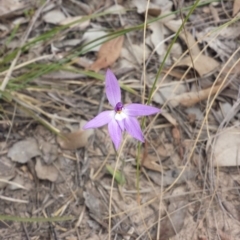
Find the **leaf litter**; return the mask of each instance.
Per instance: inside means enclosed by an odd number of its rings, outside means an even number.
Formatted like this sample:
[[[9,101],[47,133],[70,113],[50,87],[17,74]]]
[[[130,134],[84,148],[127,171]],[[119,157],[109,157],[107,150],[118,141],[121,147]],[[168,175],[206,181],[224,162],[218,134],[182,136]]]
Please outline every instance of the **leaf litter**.
[[[120,36],[108,41],[101,46],[99,50],[97,60],[89,67],[89,71],[90,70],[97,72],[101,69],[109,67],[119,58],[123,44],[124,40],[124,36]]]
[[[238,167],[239,80],[237,43],[239,39],[238,22],[232,23],[230,17],[238,15],[237,1],[209,4],[197,7],[184,27],[172,48],[158,80],[151,105],[162,108],[163,113],[156,118],[146,117],[145,143],[142,147],[145,152],[140,158],[140,188],[136,188],[136,141],[128,139],[118,161],[106,128],[82,131],[82,123],[109,107],[104,96],[103,77],[108,66],[116,74],[121,83],[134,90],[136,94],[123,90],[123,101],[129,103],[146,102],[143,93],[149,94],[160,65],[172,40],[186,15],[184,8],[190,6],[194,1],[177,2],[153,0],[147,9],[147,1],[107,1],[91,0],[87,2],[70,0],[60,2],[48,1],[39,14],[37,9],[42,7],[37,1],[30,5],[19,2],[14,5],[6,2],[1,14],[1,38],[3,67],[0,71],[3,78],[9,73],[11,77],[4,93],[9,101],[1,101],[0,144],[0,158],[1,214],[30,217],[71,216],[75,220],[48,225],[44,223],[22,225],[14,222],[14,228],[3,225],[3,237],[15,236],[47,239],[51,235],[56,235],[61,239],[216,239],[237,239],[239,234],[239,199],[238,186],[240,181]],[[29,30],[30,34],[16,65],[11,71],[9,67],[16,55],[11,52],[18,48],[21,35]],[[144,46],[142,29],[137,25],[144,23],[146,10],[148,14],[147,20],[152,21],[147,27]],[[111,32],[119,36],[111,40],[107,38]],[[51,54],[51,58],[28,62]],[[35,19],[33,27],[27,29],[28,22]],[[145,60],[147,74],[144,76],[142,68]],[[109,234],[109,219],[111,219],[111,228]],[[21,90],[18,83],[23,83]],[[153,17],[164,17],[157,20]],[[103,10],[108,13],[103,16]]]

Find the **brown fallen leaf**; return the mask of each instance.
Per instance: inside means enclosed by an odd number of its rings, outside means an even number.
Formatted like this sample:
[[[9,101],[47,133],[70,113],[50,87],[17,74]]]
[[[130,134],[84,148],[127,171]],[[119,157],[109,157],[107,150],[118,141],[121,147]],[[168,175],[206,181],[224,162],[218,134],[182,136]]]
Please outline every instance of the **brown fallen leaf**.
[[[214,7],[214,4],[210,4],[209,6],[211,13],[212,16],[216,24],[217,23],[220,21],[220,20],[218,11],[216,7]]]
[[[219,66],[219,62],[218,62],[214,59],[208,56],[202,55],[202,54],[198,56],[196,55],[192,55],[192,57],[188,56],[184,58],[183,58],[175,65],[178,66],[186,66],[194,68],[198,73],[201,77],[202,76],[209,73],[213,71]]]
[[[166,79],[166,84],[163,85],[159,87],[157,92],[153,95],[153,100],[158,103],[162,105],[165,104],[166,100],[173,98],[186,92],[187,90],[186,86],[184,84],[180,84],[179,81],[175,81],[167,82],[170,80]]]
[[[162,73],[168,74],[168,75],[173,77],[177,80],[180,80],[184,74],[184,71],[180,70],[182,71],[176,69],[172,69],[171,72],[169,68],[166,68],[162,70]],[[190,74],[188,77],[188,75],[184,78],[188,79],[190,78]]]
[[[232,66],[228,66],[223,69],[223,73],[226,74],[230,73],[228,72],[231,71],[231,74],[238,74],[239,76],[240,72],[240,62],[238,62],[233,69]]]
[[[190,33],[184,29],[179,35],[179,37],[183,40],[190,50],[191,54],[194,55],[198,55],[196,54],[200,53],[200,49],[197,43],[191,33]],[[179,29],[182,23],[182,20],[170,20],[172,21],[164,22],[164,25],[172,31],[176,33]]]
[[[162,172],[162,167],[156,162],[158,161],[157,157],[154,157],[149,155],[143,160],[141,165],[146,168],[150,170],[156,171],[158,172]]]
[[[174,139],[177,143],[180,143],[181,137],[181,135],[179,129],[176,127],[175,126],[172,130],[172,134]]]
[[[167,121],[168,119],[168,122],[172,124],[172,125],[176,127],[178,124],[177,120],[173,117],[171,113],[166,112],[162,112],[161,114]]]
[[[81,130],[81,129],[76,131],[68,133],[61,133],[60,136],[57,137],[57,141],[61,148],[68,150],[75,150],[82,147],[86,147],[87,146],[89,142],[88,141],[91,135],[92,136],[94,131],[93,129]],[[87,122],[82,120],[80,124],[81,125],[80,127],[82,126]]]
[[[157,153],[161,156],[160,157],[166,158],[169,157],[174,154],[175,150],[172,143],[163,143],[165,144],[161,144],[157,149]]]
[[[239,127],[233,128],[230,127],[220,131],[216,137],[215,145],[213,141],[214,138],[210,138],[207,143],[206,152],[207,152],[208,160],[209,161],[213,162],[214,167],[215,166],[225,167],[234,166],[239,166],[240,164],[240,156],[239,152],[240,140],[240,129]]]
[[[190,107],[194,105],[199,102],[208,98],[210,94],[213,95],[219,91],[220,85],[216,85],[218,86],[211,87],[197,92],[190,92],[184,93],[173,98],[169,100],[169,104],[173,107],[178,107],[176,106],[181,105],[185,107]]]
[[[233,6],[233,11],[232,16],[234,16],[239,12],[240,8],[240,0],[235,0]]]
[[[140,154],[139,158],[141,162],[141,166],[146,168],[147,169],[159,172],[161,173],[163,169],[161,165],[156,162],[160,160],[155,156],[149,155],[147,152],[146,147],[144,150],[144,153],[140,153]],[[132,156],[137,157],[137,156],[135,151],[131,151]]]
[[[146,142],[143,154],[140,155],[141,162],[141,166],[145,167],[147,169],[159,172],[162,172],[163,168],[157,162],[159,162],[159,158],[155,156],[149,155],[148,152],[147,148],[147,144]]]
[[[78,131],[67,133],[61,133],[61,135],[57,137],[57,141],[61,147],[62,148],[68,150],[75,150],[79,148],[83,147],[87,145],[87,140],[85,136],[84,131],[78,130]]]
[[[91,70],[97,72],[101,69],[104,68],[111,66],[119,57],[120,55],[124,40],[124,36],[119,36],[109,41],[104,43],[101,47],[99,51],[97,59],[89,68],[89,70]]]
[[[214,59],[208,56],[206,56],[200,53],[200,49],[195,39],[192,35],[192,34],[187,31],[184,29],[179,35],[179,36],[186,44],[191,54],[191,56],[189,56],[185,57],[178,62],[176,66],[185,66],[192,67],[198,72],[200,76],[202,76],[216,69],[219,65],[219,63]],[[166,27],[167,27],[172,31],[176,33],[179,29],[181,25],[182,21],[181,20],[179,21],[173,20],[164,23]]]
[[[56,182],[58,178],[59,173],[55,166],[49,165],[43,165],[40,158],[39,157],[36,161],[35,170],[38,178],[42,180],[48,180],[52,182]]]

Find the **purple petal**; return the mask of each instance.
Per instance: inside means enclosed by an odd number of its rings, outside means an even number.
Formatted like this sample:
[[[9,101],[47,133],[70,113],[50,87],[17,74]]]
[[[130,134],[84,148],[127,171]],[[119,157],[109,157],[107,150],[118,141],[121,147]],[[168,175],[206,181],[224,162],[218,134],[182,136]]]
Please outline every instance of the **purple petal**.
[[[109,134],[113,142],[116,149],[118,149],[121,143],[122,137],[122,132],[120,127],[115,119],[113,119],[110,123],[109,121],[108,128]]]
[[[107,124],[113,119],[114,119],[114,111],[112,110],[110,111],[106,111],[102,112],[99,114],[94,118],[88,122],[83,126],[83,129],[93,128],[97,128],[103,126]]]
[[[105,82],[106,80],[106,93],[109,103],[114,107],[115,107],[117,103],[121,102],[121,94],[120,87],[118,83],[118,81],[114,74],[113,74],[111,70],[108,69],[106,73]]]
[[[125,123],[125,128],[128,133],[134,138],[135,138],[140,141],[143,142],[144,142],[144,139],[143,134],[141,130],[140,125],[136,118],[132,117],[129,117],[124,119]]]
[[[123,125],[125,125],[123,120],[119,121],[117,121],[118,124],[121,129],[122,133],[125,129],[125,126]]]
[[[140,104],[129,104],[124,107],[124,111],[128,116],[135,117],[142,116],[146,116],[158,113],[162,110],[159,109],[151,106]]]

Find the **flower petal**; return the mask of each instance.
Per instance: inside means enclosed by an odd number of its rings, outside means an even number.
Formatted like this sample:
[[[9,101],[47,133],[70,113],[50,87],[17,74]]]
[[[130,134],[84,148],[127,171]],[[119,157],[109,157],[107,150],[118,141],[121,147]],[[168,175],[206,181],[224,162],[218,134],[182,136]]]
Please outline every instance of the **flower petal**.
[[[106,111],[102,112],[99,114],[94,118],[88,122],[83,126],[83,129],[93,128],[97,128],[103,126],[107,124],[113,119],[114,119],[114,114],[116,113],[112,110],[110,111]]]
[[[122,133],[125,129],[125,124],[123,120],[119,120],[121,121],[117,121],[118,124],[121,129]]]
[[[129,117],[124,119],[125,123],[125,128],[128,133],[134,138],[135,138],[140,141],[143,142],[144,142],[144,139],[142,131],[140,127],[140,125],[136,118],[132,117]]]
[[[122,132],[120,127],[116,120],[115,119],[110,122],[109,121],[108,128],[109,134],[113,142],[116,149],[118,149],[121,143],[122,137]]]
[[[125,106],[124,107],[124,112],[129,116],[133,117],[142,116],[146,116],[158,113],[162,110],[159,109],[151,106],[140,104],[129,104]]]
[[[106,80],[106,93],[109,103],[114,107],[115,107],[117,103],[121,102],[121,93],[120,86],[119,86],[117,78],[115,76],[112,71],[108,69],[106,73],[105,82]]]

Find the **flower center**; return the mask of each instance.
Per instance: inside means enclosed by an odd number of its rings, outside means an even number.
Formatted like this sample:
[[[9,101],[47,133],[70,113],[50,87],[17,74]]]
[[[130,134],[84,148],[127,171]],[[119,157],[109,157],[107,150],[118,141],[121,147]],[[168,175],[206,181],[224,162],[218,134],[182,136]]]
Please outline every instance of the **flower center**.
[[[123,104],[120,102],[118,102],[115,107],[115,109],[114,109],[116,113],[121,113],[121,112],[123,108]]]

